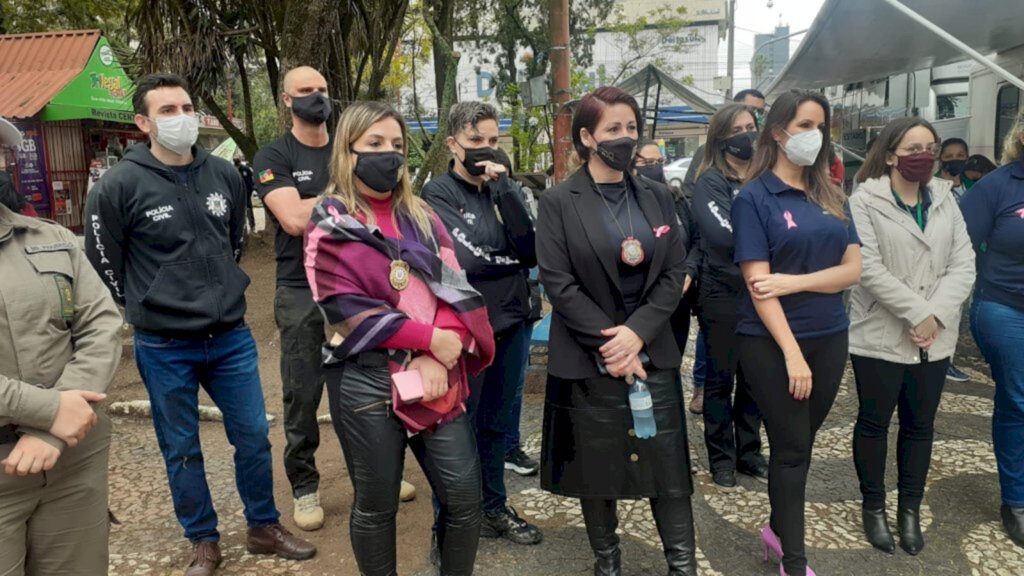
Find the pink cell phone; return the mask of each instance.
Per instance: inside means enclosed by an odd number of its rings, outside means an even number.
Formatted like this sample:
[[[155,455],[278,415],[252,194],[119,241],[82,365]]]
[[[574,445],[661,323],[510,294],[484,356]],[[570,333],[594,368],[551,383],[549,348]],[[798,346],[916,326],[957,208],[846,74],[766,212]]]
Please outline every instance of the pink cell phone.
[[[417,370],[407,370],[392,374],[392,380],[397,391],[399,398],[403,404],[411,404],[421,401],[424,395],[424,388],[421,373]]]

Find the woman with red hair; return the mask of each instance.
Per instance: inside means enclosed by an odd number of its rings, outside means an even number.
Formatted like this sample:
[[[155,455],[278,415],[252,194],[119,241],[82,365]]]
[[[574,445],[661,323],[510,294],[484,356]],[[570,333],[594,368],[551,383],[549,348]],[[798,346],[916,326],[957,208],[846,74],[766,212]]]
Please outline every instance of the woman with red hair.
[[[622,574],[616,514],[616,500],[650,498],[671,575],[696,575],[688,450],[682,391],[679,379],[680,354],[669,321],[682,295],[686,256],[670,190],[663,185],[631,174],[642,119],[635,99],[618,88],[605,87],[583,97],[572,125],[574,147],[583,164],[568,180],[543,193],[536,236],[540,277],[553,308],[542,444],[542,488],[560,495],[579,498],[590,544],[596,557],[594,575]],[[652,409],[657,431],[653,434],[633,422],[630,406],[630,382],[644,380],[650,392],[642,409]]]

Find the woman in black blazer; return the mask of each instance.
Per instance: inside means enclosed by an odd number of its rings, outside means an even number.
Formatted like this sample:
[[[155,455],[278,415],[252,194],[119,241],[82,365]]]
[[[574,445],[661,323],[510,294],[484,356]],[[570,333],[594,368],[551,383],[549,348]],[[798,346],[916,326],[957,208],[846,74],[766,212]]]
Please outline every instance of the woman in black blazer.
[[[635,99],[619,89],[606,86],[584,97],[572,123],[574,147],[585,164],[572,177],[542,194],[536,235],[540,276],[553,307],[543,431],[541,487],[556,494],[580,498],[588,536],[596,557],[595,575],[621,575],[621,556],[616,535],[616,500],[650,498],[671,575],[696,575],[688,448],[679,371],[681,355],[668,322],[682,295],[686,257],[670,191],[662,185],[629,174],[640,129],[640,113]],[[649,439],[637,439],[628,402],[627,375],[645,380],[652,395],[658,434]]]

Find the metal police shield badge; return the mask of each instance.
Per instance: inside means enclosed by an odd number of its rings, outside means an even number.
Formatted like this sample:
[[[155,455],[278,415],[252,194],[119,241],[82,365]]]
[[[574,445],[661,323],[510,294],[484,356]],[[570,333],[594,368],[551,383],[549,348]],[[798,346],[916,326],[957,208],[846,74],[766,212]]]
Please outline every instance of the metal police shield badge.
[[[408,286],[410,273],[410,267],[408,263],[402,260],[393,260],[390,264],[389,282],[394,289],[398,291],[402,291]]]

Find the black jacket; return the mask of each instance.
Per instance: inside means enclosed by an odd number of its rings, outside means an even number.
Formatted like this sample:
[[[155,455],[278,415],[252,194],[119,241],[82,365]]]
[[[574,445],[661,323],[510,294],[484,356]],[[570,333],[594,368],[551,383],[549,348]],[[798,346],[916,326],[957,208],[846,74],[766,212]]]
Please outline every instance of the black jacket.
[[[692,203],[693,216],[699,232],[700,249],[702,253],[698,305],[702,315],[718,319],[734,318],[739,305],[740,295],[745,286],[739,267],[734,261],[734,243],[731,219],[731,209],[733,201],[740,188],[740,183],[728,180],[717,168],[708,168],[697,180]]]
[[[171,337],[200,338],[239,325],[246,311],[244,292],[250,280],[237,264],[242,248],[246,206],[243,180],[232,164],[194,147],[195,161],[187,168],[187,185],[181,184],[178,174],[155,158],[146,143],[131,147],[122,161],[108,171],[90,192],[86,204],[86,254],[115,297],[126,309],[127,321],[138,329]]]
[[[531,302],[526,271],[536,265],[535,235],[534,222],[526,205],[523,187],[506,175],[496,182],[488,182],[480,189],[464,180],[450,169],[446,174],[433,179],[425,185],[421,197],[434,209],[453,238],[457,257],[470,282],[484,297],[493,330],[497,335],[520,324],[530,318]]]
[[[645,342],[645,349],[654,368],[677,369],[682,359],[669,325],[669,318],[679,304],[685,270],[686,253],[671,193],[666,186],[645,179],[640,180],[630,177],[641,209],[653,230],[668,225],[668,233],[656,235],[654,253],[647,255],[651,260],[640,305],[627,319],[620,284],[616,254],[595,248],[604,244],[595,236],[604,232],[601,211],[606,209],[596,196],[587,171],[581,169],[565,181],[542,194],[538,215],[537,248],[541,280],[553,308],[549,348],[548,372],[556,377],[570,379],[590,378],[599,375],[594,353],[608,340],[600,331],[624,323]]]
[[[695,150],[684,178],[682,189],[683,194],[687,199],[692,199],[695,191],[697,176],[700,166],[703,162],[705,153],[705,146],[701,145]]]

